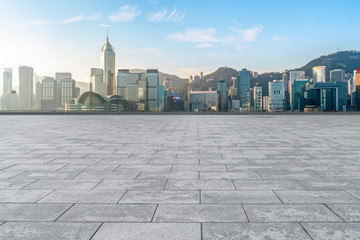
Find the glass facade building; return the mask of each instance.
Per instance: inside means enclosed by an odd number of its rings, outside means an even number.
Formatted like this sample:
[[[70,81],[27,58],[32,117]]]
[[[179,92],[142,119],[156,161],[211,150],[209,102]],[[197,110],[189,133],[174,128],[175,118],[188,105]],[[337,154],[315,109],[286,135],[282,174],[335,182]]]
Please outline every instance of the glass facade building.
[[[250,93],[249,95],[250,87],[250,71],[246,70],[248,69],[244,69],[240,71],[239,70],[239,75],[237,79],[236,89],[237,93],[237,99],[240,100],[240,106],[245,109],[248,109],[250,106]]]
[[[24,66],[20,66],[22,67],[19,67],[19,106],[20,110],[31,110],[33,106],[33,68]]]
[[[326,66],[318,66],[313,68],[313,82],[326,82]]]
[[[115,54],[114,50],[112,46],[109,42],[109,38],[107,36],[106,41],[102,49],[101,56],[101,67],[103,70],[103,81],[105,84],[105,94],[108,95],[114,95],[115,93],[116,86],[115,85]]]
[[[330,71],[330,82],[344,82],[345,80],[345,70],[341,69],[335,69]]]
[[[219,111],[224,111],[226,110],[227,100],[227,94],[228,90],[225,81],[219,81],[217,85],[217,90],[219,91],[220,97]]]
[[[280,80],[274,80],[273,82],[269,82],[269,111],[274,112],[284,111],[285,109],[285,93],[284,82]]]
[[[148,69],[146,73],[146,110],[149,111],[157,111],[158,106],[157,105],[157,88],[159,85],[159,73],[157,69]]]
[[[304,99],[304,93],[306,84],[310,82],[310,79],[295,79],[293,83],[293,88],[292,101],[293,105],[292,106],[292,110],[297,111],[303,111],[305,106]]]
[[[259,112],[261,112],[263,109],[262,103],[263,101],[262,87],[258,84],[257,83],[253,90],[253,93],[254,111]]]
[[[218,111],[219,107],[219,95],[218,91],[192,91],[189,93],[189,97],[190,111]]]
[[[10,103],[11,98],[12,86],[12,69],[10,68],[5,68],[3,74],[3,86],[2,105],[2,110],[10,110],[11,106],[11,101]]]

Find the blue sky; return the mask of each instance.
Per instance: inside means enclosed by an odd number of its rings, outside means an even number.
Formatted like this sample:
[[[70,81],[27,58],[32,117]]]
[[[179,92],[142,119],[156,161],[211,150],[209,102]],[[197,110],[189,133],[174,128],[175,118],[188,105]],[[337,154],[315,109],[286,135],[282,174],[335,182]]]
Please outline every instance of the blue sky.
[[[98,67],[100,63],[99,53],[106,37],[106,26],[109,26],[110,41],[116,52],[116,68],[157,68],[161,71],[187,77],[202,71],[206,73],[211,72],[224,65],[238,69],[245,68],[260,72],[277,71],[299,67],[316,57],[336,51],[339,46],[341,50],[360,50],[360,33],[357,29],[360,21],[356,13],[357,1],[315,1],[303,0],[299,1],[267,0],[224,0],[220,1],[190,0],[175,1],[171,0],[148,0],[88,1],[80,0],[72,1],[18,0],[14,1],[0,0],[1,7],[0,24],[0,68],[11,67],[15,69],[14,80],[16,85],[17,78],[16,69],[21,65],[32,66],[37,74],[54,76],[54,72],[71,71],[75,80],[87,82],[91,67]]]

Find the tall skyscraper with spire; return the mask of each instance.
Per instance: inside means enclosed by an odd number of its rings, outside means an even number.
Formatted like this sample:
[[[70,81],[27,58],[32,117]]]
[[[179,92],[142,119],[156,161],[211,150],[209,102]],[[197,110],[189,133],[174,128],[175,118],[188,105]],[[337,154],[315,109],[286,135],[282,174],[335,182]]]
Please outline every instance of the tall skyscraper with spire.
[[[101,56],[101,68],[104,70],[103,75],[104,80],[105,84],[106,95],[114,95],[115,93],[116,86],[115,85],[115,53],[113,48],[109,41],[108,35],[107,34],[106,42],[104,45],[102,49]]]

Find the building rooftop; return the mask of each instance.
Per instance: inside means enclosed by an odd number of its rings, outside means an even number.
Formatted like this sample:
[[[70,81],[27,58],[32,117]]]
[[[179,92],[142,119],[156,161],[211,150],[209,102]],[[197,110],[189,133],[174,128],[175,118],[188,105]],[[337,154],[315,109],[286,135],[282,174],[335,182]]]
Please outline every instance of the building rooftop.
[[[299,115],[135,115],[105,115],[3,116],[1,116],[0,135],[0,239],[131,239],[182,239],[186,240],[233,239],[304,240],[317,239],[360,239],[360,135],[359,116]]]

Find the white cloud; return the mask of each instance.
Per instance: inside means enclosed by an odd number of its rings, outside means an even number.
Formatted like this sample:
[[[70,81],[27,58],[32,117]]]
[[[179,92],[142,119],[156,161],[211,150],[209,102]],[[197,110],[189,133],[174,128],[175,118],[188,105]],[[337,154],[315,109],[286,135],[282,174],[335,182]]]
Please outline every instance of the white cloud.
[[[202,43],[211,43],[220,42],[221,40],[215,37],[217,31],[213,28],[201,29],[191,28],[187,28],[189,29],[186,29],[185,33],[176,33],[169,36],[168,39],[171,40],[181,42]]]
[[[62,24],[66,24],[80,21],[89,21],[96,20],[100,19],[101,15],[102,14],[98,13],[90,16],[86,16],[82,14],[78,15],[65,19],[62,23]]]
[[[153,13],[149,14],[147,18],[148,21],[153,22],[158,22],[163,21],[166,17],[168,10],[164,8],[163,10]]]
[[[104,24],[98,24],[99,27],[108,28],[110,27],[110,25]]]
[[[246,45],[239,45],[235,48],[238,50],[242,50],[248,48],[248,46]]]
[[[147,19],[151,22],[159,22],[163,21],[170,22],[175,22],[179,23],[183,20],[186,15],[186,9],[179,13],[176,6],[174,6],[174,10],[168,14],[168,9],[164,8],[163,9],[156,12],[152,13],[149,14]]]
[[[247,42],[252,42],[256,40],[258,36],[262,31],[263,30],[263,26],[261,25],[259,25],[252,28],[246,29],[244,30],[235,28],[231,28],[231,30],[237,34],[236,38],[238,41]]]
[[[119,8],[117,12],[109,16],[110,20],[116,22],[125,22],[134,21],[136,17],[142,14],[142,13],[138,8],[138,6],[134,6],[126,5],[124,6]]]
[[[200,43],[202,44],[198,44],[193,47],[195,48],[209,48],[215,46],[213,44],[207,43]]]

